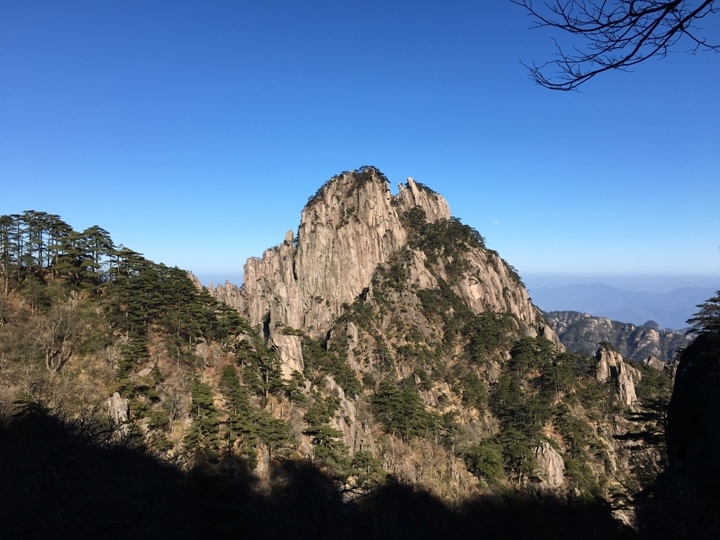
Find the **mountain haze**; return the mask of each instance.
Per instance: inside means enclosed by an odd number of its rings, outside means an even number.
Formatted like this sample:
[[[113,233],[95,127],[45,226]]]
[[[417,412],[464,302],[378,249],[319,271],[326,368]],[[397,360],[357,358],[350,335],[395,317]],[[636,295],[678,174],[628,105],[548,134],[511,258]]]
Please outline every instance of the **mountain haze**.
[[[676,289],[666,293],[628,291],[600,283],[573,285],[558,287],[532,287],[531,294],[534,302],[545,311],[577,311],[600,317],[641,325],[649,321],[654,321],[662,328],[678,330],[688,327],[687,321],[696,310],[696,306],[713,294],[713,289],[701,287],[688,287]]]

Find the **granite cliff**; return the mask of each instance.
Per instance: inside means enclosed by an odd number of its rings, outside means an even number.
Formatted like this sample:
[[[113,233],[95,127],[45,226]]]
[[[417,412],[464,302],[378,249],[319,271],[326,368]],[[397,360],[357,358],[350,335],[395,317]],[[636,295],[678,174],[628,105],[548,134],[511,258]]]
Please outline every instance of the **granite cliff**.
[[[408,253],[407,269],[410,284],[425,289],[437,287],[437,278],[426,268],[426,257],[418,245],[410,246],[411,228],[406,218],[412,212],[427,223],[452,222],[449,206],[442,196],[409,178],[396,195],[392,195],[386,178],[374,167],[366,167],[356,171],[343,173],[327,181],[309,201],[303,210],[297,235],[289,230],[281,244],[268,250],[259,258],[249,258],[244,269],[244,285],[239,288],[229,283],[209,289],[215,297],[238,309],[257,329],[262,329],[267,340],[283,351],[293,347],[286,342],[298,340],[277,337],[279,330],[286,327],[302,331],[315,338],[325,336],[336,318],[343,313],[343,308],[371,290],[373,273],[402,250]],[[526,335],[536,335],[541,332],[555,340],[552,331],[545,325],[517,276],[496,253],[477,246],[463,254],[467,267],[451,277],[449,285],[477,314],[486,311],[513,313]],[[301,368],[302,361],[288,357],[293,368]],[[444,271],[440,279],[449,278]]]

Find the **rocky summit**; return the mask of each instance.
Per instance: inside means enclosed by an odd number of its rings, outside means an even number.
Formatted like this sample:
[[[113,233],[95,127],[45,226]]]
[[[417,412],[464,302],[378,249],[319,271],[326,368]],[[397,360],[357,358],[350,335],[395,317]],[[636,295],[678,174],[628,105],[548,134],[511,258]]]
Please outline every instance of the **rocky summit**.
[[[421,289],[437,289],[439,279],[446,281],[451,290],[476,314],[487,311],[513,314],[526,336],[541,333],[556,341],[553,331],[544,323],[514,271],[497,254],[477,245],[463,251],[461,260],[448,260],[449,265],[464,263],[463,271],[449,275],[445,265],[436,276],[427,263],[427,257],[418,241],[412,241],[418,232],[408,217],[410,213],[426,224],[453,223],[448,204],[442,196],[411,178],[399,186],[399,194],[392,195],[387,179],[375,168],[367,167],[357,171],[342,173],[326,182],[309,201],[303,210],[297,235],[289,230],[281,244],[266,251],[261,258],[249,258],[244,269],[244,285],[240,288],[228,283],[210,289],[214,296],[238,309],[256,327],[263,330],[267,339],[283,353],[283,367],[302,370],[302,361],[297,353],[299,338],[277,337],[283,328],[290,327],[316,338],[325,336],[346,307],[361,296],[366,299],[373,289],[372,279],[377,270],[403,252],[402,269],[408,281],[402,285]]]

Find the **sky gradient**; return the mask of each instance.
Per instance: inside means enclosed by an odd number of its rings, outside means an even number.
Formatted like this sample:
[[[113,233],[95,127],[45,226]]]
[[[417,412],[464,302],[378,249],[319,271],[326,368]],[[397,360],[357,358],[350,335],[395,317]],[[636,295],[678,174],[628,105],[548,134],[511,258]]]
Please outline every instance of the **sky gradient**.
[[[282,241],[285,231],[297,228],[302,207],[322,183],[339,172],[373,164],[389,177],[393,189],[409,175],[444,195],[455,215],[476,229],[524,278],[591,275],[674,276],[703,276],[703,285],[720,278],[720,54],[687,55],[682,44],[666,60],[645,62],[630,73],[610,73],[583,86],[580,92],[556,93],[535,85],[520,62],[548,61],[554,53],[550,31],[533,29],[525,11],[509,2],[294,2],[0,1],[0,215],[34,209],[59,215],[78,231],[97,223],[110,232],[114,240],[158,262],[191,270],[205,281],[238,280],[245,260]],[[708,35],[720,38],[720,16],[703,21]]]

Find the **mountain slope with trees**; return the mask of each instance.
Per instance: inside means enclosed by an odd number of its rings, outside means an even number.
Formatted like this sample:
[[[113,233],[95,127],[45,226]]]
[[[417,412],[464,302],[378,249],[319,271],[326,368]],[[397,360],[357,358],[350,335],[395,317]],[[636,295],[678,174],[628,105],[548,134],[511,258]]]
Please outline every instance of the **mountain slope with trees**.
[[[317,486],[318,508],[304,502],[305,517],[331,530],[341,518],[366,533],[350,516],[382,500],[424,500],[440,514],[443,507],[472,508],[475,503],[504,505],[509,494],[531,502],[541,495],[575,508],[592,507],[632,522],[632,497],[652,480],[651,470],[663,464],[662,408],[670,393],[671,379],[645,366],[631,366],[607,346],[593,356],[566,352],[531,302],[517,273],[490,249],[478,232],[449,215],[446,202],[431,189],[409,180],[397,198],[390,197],[385,176],[370,166],[331,178],[306,205],[298,233],[245,268],[248,287],[205,290],[184,271],[155,263],[125,247],[115,246],[109,234],[98,226],[77,233],[57,216],[35,212],[0,217],[0,373],[3,438],[24,432],[32,441],[34,427],[50,421],[72,437],[79,434],[93,449],[123,449],[161,463],[171,484],[175,473],[196,475],[194,480],[263,508],[265,493],[282,498],[283,489],[305,475]],[[324,259],[336,276],[321,275],[317,262],[330,245],[338,257]],[[335,278],[346,277],[345,293],[332,290]],[[26,496],[42,497],[41,483]],[[235,298],[233,307],[213,298]],[[3,496],[23,498],[13,489]],[[22,454],[13,455],[23,471]],[[455,527],[466,518],[455,514]],[[628,530],[608,521],[613,530]],[[303,260],[303,249],[315,257]],[[263,526],[247,515],[254,528]]]

